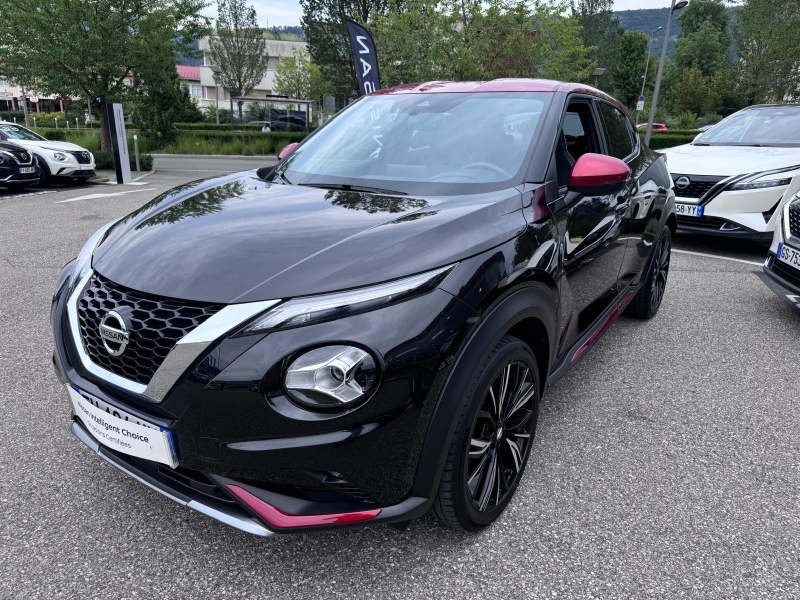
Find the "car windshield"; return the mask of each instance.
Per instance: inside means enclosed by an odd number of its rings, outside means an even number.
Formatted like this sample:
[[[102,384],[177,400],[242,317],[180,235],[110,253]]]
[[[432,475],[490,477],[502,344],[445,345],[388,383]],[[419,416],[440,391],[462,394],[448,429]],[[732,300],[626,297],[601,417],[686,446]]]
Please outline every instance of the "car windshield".
[[[45,141],[47,139],[23,127],[6,123],[0,123],[0,132],[4,133],[7,138],[10,139],[34,141]]]
[[[714,127],[693,143],[701,145],[779,146],[800,147],[800,106],[777,106],[744,110],[735,114],[719,123]]]
[[[290,183],[304,185],[366,187],[411,194],[445,195],[475,193],[500,189],[519,183],[538,132],[541,117],[553,96],[548,93],[427,93],[366,96],[335,117],[291,155],[282,172]]]

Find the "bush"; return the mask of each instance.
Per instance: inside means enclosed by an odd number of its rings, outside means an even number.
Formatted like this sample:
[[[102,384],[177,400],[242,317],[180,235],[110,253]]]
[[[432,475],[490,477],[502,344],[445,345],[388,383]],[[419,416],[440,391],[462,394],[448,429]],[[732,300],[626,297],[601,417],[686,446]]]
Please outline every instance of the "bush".
[[[176,141],[162,148],[165,153],[176,154],[210,154],[233,155],[264,155],[275,154],[288,144],[301,141],[306,137],[306,133],[290,133],[280,132],[270,133],[248,132],[212,131],[189,131],[178,134]]]
[[[690,143],[696,136],[698,132],[680,133],[674,133],[670,130],[665,132],[653,132],[651,138],[649,146],[652,150],[656,150],[668,148]]]
[[[115,168],[113,153],[109,152],[98,151],[94,153],[95,161],[97,170],[114,170]],[[140,154],[140,165],[141,171],[148,171],[152,170],[154,160],[152,155],[148,154]],[[130,153],[130,167],[132,172],[134,172],[136,167],[135,162],[135,156]]]
[[[230,124],[221,120],[220,124],[203,122],[197,123],[175,123],[175,127],[181,130],[192,130],[215,131],[231,131]],[[240,124],[242,125],[234,125],[234,131],[247,131],[260,132],[262,125]]]

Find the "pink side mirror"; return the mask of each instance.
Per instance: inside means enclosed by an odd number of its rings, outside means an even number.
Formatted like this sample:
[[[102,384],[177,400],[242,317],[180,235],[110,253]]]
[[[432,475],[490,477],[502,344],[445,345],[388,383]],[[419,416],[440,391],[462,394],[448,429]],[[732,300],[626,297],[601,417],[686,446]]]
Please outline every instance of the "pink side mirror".
[[[568,189],[587,195],[601,195],[615,193],[621,190],[631,175],[631,170],[626,163],[616,158],[600,154],[588,153],[581,156],[572,168],[568,181]]]
[[[287,156],[292,153],[299,144],[300,143],[291,143],[280,150],[278,155],[278,159],[281,160]]]

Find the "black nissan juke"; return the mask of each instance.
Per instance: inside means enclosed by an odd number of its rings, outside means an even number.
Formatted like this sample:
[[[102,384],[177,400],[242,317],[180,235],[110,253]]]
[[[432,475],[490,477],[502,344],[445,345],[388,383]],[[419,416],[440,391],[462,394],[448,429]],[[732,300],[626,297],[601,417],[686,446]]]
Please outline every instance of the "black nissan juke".
[[[662,302],[670,264],[670,241],[676,225],[672,183],[663,158],[643,145],[625,108],[604,93],[586,86],[542,80],[498,80],[489,82],[416,84],[375,92],[357,101],[298,145],[286,148],[275,167],[194,182],[168,191],[126,217],[101,229],[63,270],[53,298],[54,366],[72,404],[72,433],[108,462],[168,497],[244,531],[264,535],[382,523],[400,527],[431,510],[445,525],[477,532],[502,514],[519,484],[533,443],[541,395],[585,353],[619,314],[653,318]]]

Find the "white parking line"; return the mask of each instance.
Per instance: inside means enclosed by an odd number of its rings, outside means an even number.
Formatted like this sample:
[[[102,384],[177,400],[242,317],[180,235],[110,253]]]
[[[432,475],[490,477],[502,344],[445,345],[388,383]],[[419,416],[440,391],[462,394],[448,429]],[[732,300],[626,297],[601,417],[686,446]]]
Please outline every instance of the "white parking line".
[[[96,199],[120,196],[136,192],[154,191],[158,188],[149,188],[147,189],[139,189],[122,191],[118,192],[100,193],[91,194],[55,202],[56,203],[68,203],[83,200]]]
[[[683,254],[717,259],[721,260],[725,260],[745,264],[757,266],[763,266],[764,262],[758,262],[722,256],[704,253],[683,250],[673,249],[673,252]]]

